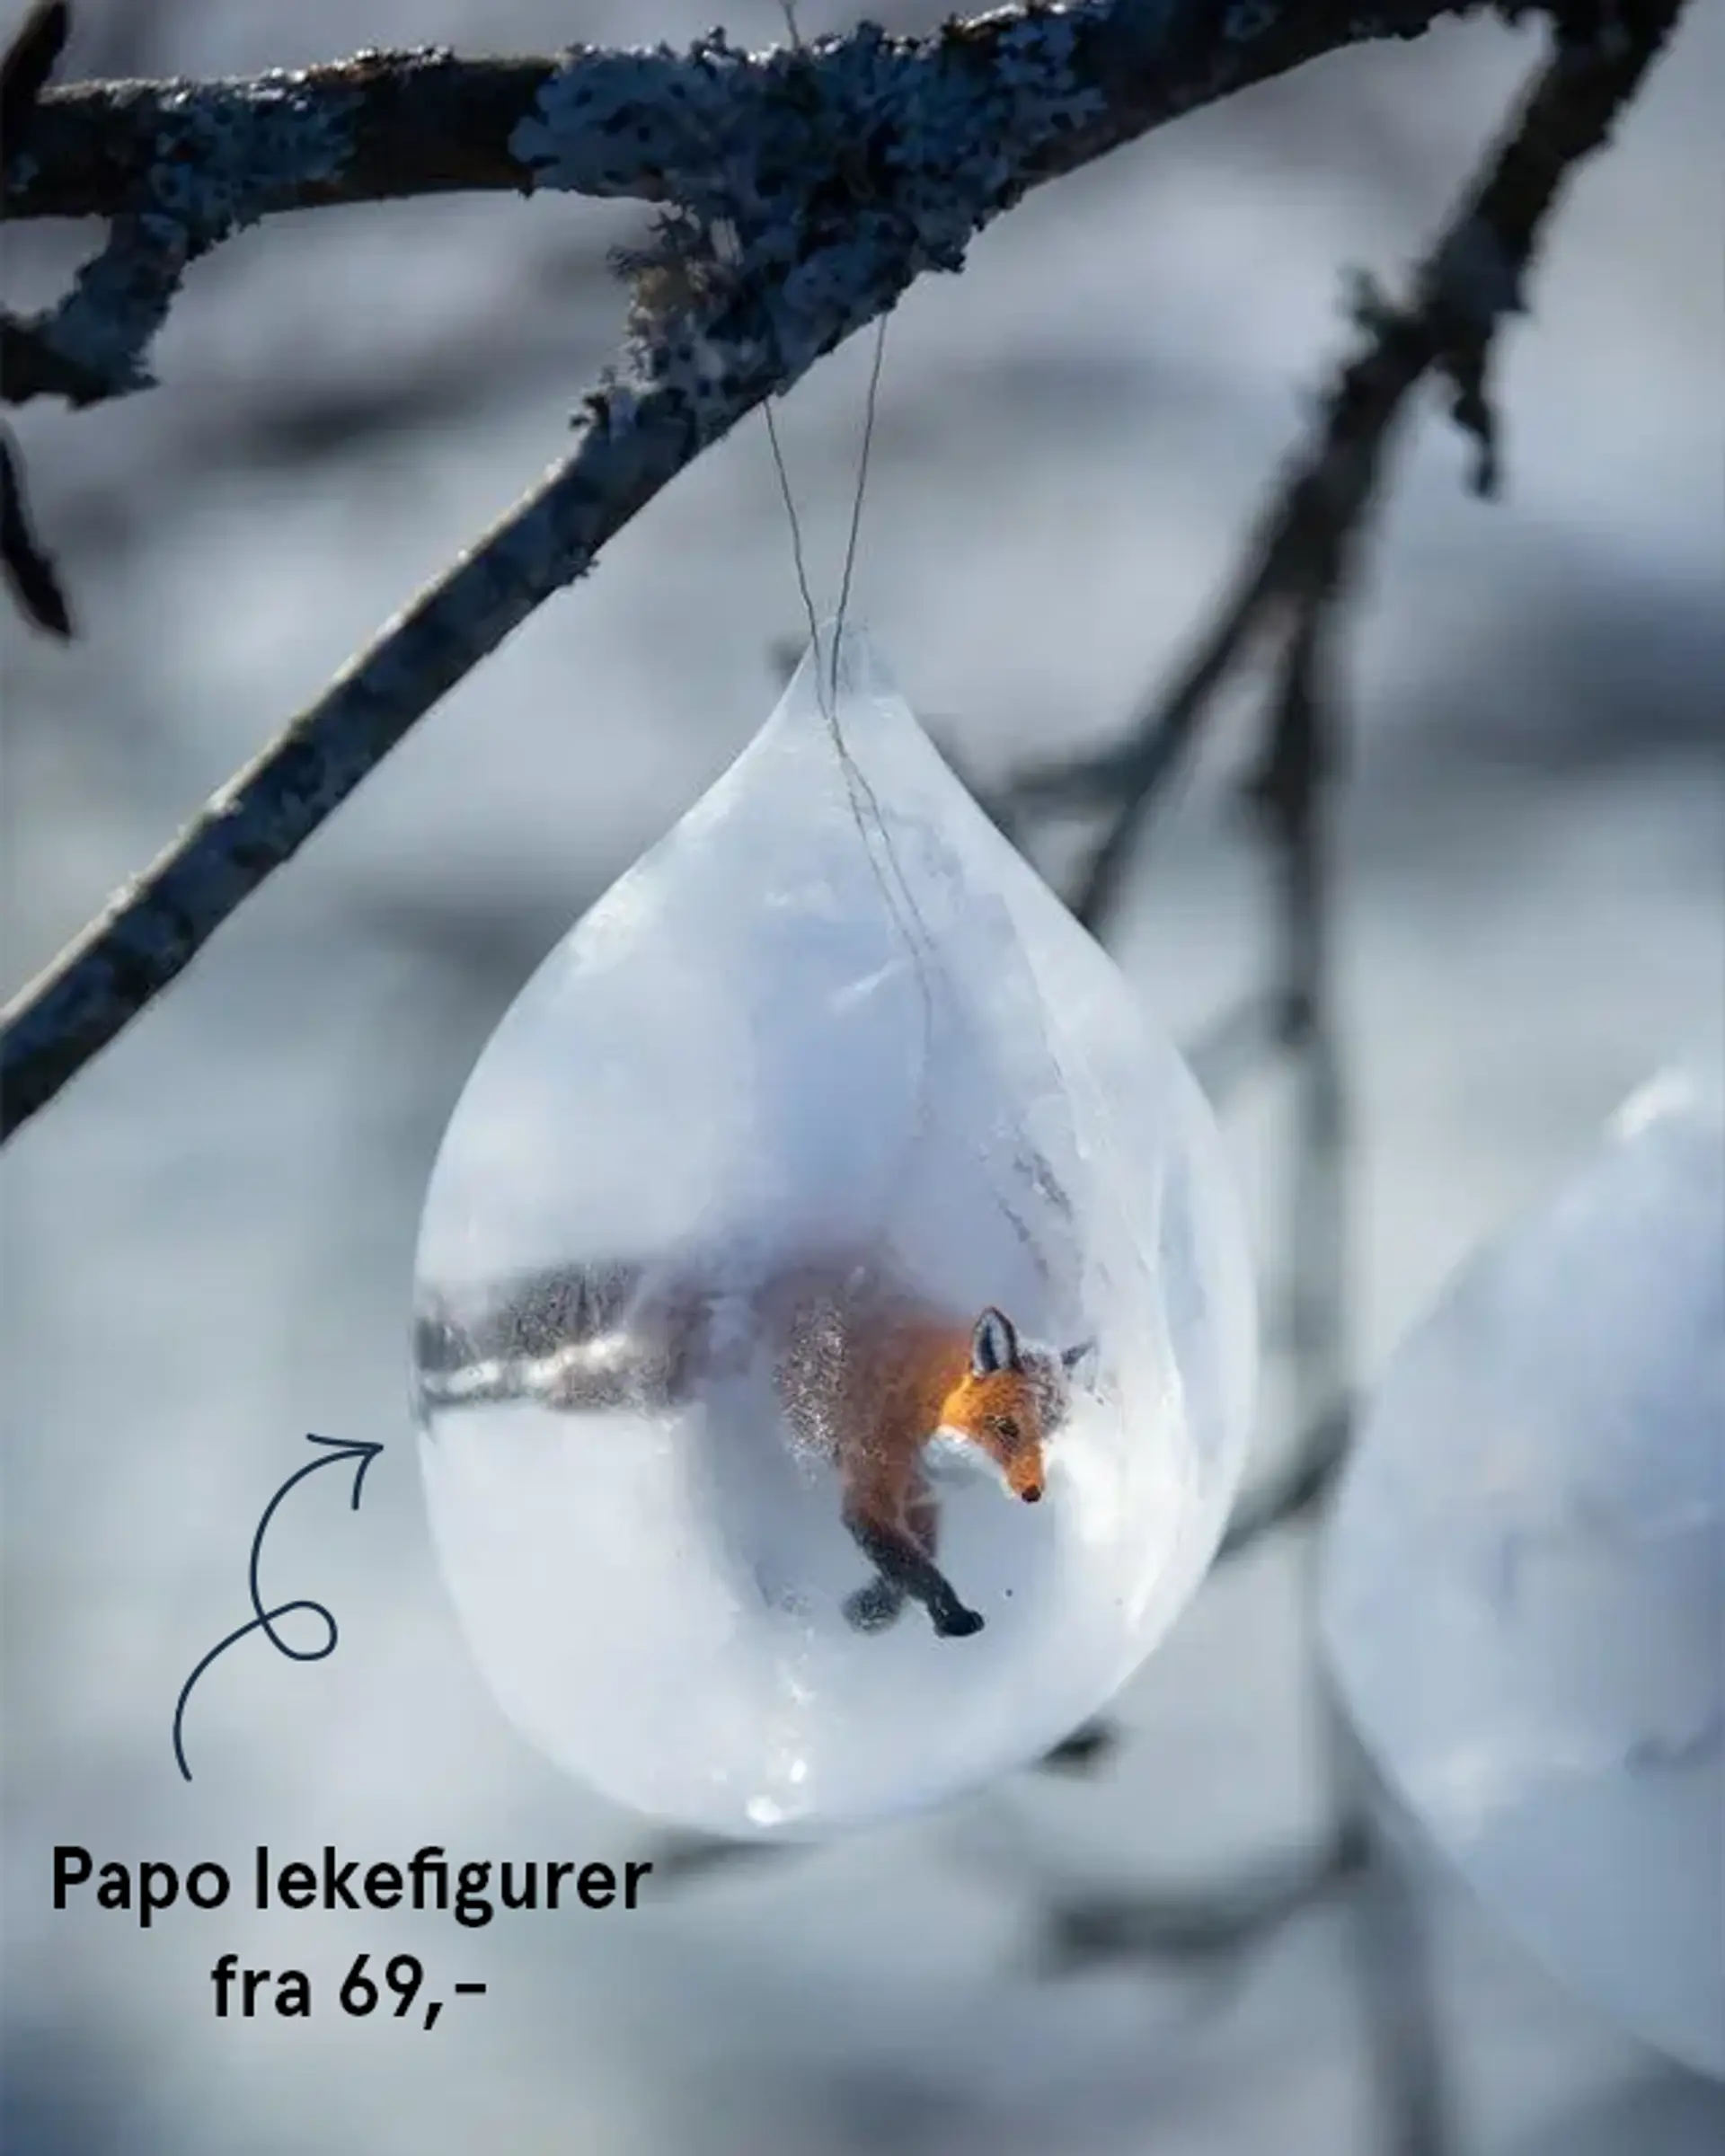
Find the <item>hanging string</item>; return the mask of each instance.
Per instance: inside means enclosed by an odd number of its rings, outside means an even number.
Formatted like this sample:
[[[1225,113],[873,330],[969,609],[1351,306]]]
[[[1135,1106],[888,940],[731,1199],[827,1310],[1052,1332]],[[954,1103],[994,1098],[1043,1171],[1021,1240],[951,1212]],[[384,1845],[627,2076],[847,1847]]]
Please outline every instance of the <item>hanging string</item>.
[[[926,1130],[934,1024],[930,962],[939,964],[938,952],[904,870],[874,791],[848,748],[838,717],[838,668],[858,552],[886,340],[887,316],[878,322],[866,396],[863,425],[833,637],[829,678],[823,667],[818,622],[808,571],[802,531],[770,399],[762,408],[789,527],[795,573],[815,659],[817,699],[845,776],[851,813],[883,900],[913,959],[922,1009],[923,1041],[916,1120],[917,1136]],[[1043,1197],[1070,1218],[1070,1204],[1038,1147],[1027,1141],[1031,1161],[1020,1155],[1018,1165]],[[1050,1279],[1049,1264],[1027,1224],[997,1188],[991,1194],[1043,1281]],[[792,49],[800,54],[806,49],[797,18],[797,0],[778,0]],[[900,1162],[900,1178],[908,1175],[916,1144],[914,1139]],[[890,881],[870,836],[871,819],[890,871]],[[962,1007],[953,1012],[963,1028]]]
[[[864,420],[836,619],[829,688],[836,700],[837,659],[854,578],[871,460],[887,330],[887,319],[883,314],[878,322],[865,403]],[[818,628],[801,526],[771,401],[762,407],[790,532],[797,583],[818,663]],[[831,726],[837,723],[822,697],[820,705]]]
[[[773,413],[772,403],[770,400],[762,407],[790,530],[795,573],[809,630],[811,647],[818,649],[818,626],[808,574],[800,521]]]
[[[871,455],[886,336],[887,318],[883,314],[879,322],[865,403],[864,426],[837,608],[835,638],[835,669],[838,647],[841,643],[854,573]]]
[[[863,851],[887,909],[912,959],[921,1009],[923,1039],[917,1085],[916,1131],[919,1138],[926,1128],[934,1029],[934,1001],[929,976],[931,961],[938,959],[935,945],[902,867],[877,795],[845,741],[838,713],[839,662],[846,613],[854,578],[874,430],[887,325],[885,315],[878,323],[865,404],[864,422],[829,664],[825,663],[799,515],[770,402],[763,409],[791,535],[793,562],[814,653],[817,701],[845,778],[848,802]],[[900,1177],[910,1173],[915,1138],[901,1161]]]
[[[907,879],[873,790],[845,743],[838,715],[838,667],[859,545],[886,340],[887,316],[878,323],[865,402],[864,422],[833,635],[830,683],[823,679],[818,623],[810,587],[801,525],[770,402],[763,409],[791,535],[796,576],[816,662],[817,698],[845,778],[849,803],[862,846],[886,905],[914,960],[922,1011],[924,1040],[916,1116],[919,1136],[926,1127],[934,1019],[930,963],[939,963],[937,950]],[[992,1194],[1038,1272],[1048,1280],[1050,1268],[1030,1229],[997,1188]],[[1048,1195],[1044,1179],[1061,1200],[1058,1209],[1070,1212],[1064,1195],[1037,1147],[1031,1144],[1031,1180]],[[778,0],[792,49],[800,53],[806,49],[797,18],[797,0]],[[864,802],[891,873],[891,883],[871,840]],[[915,1141],[901,1161],[901,1175],[909,1173]],[[961,1006],[954,1012],[963,1025]]]
[[[849,803],[864,851],[889,911],[913,959],[922,1009],[923,1046],[917,1091],[916,1127],[919,1136],[925,1130],[934,1023],[933,998],[929,976],[931,961],[938,964],[938,951],[904,870],[873,788],[845,742],[837,711],[839,658],[858,552],[883,363],[887,317],[878,323],[866,397],[863,425],[833,637],[830,670],[823,667],[818,616],[809,575],[801,525],[770,401],[762,407],[790,533],[796,578],[815,656],[817,700],[845,775]],[[1052,1277],[1049,1264],[1027,1224],[997,1188],[990,1193],[1044,1282]],[[1037,1147],[1031,1145],[1031,1162],[1018,1162],[1044,1197],[1057,1197],[1057,1210],[1069,1214],[1069,1203]],[[915,1140],[900,1162],[900,1179],[910,1172]],[[871,821],[890,872],[890,882],[870,834]]]
[[[829,680],[824,683],[818,623],[809,580],[801,525],[770,400],[762,406],[791,535],[794,567],[815,658],[817,703],[827,721],[845,779],[853,816],[888,907],[916,958],[925,1012],[927,1038],[932,1039],[933,1015],[924,958],[933,954],[933,943],[903,871],[873,789],[845,744],[837,714],[839,660],[856,559],[872,445],[887,331],[887,315],[878,320],[865,403],[863,428],[832,644]],[[871,843],[861,803],[865,800],[904,905],[922,936],[922,952],[887,882]],[[805,50],[796,15],[797,0],[779,0],[793,49]]]
[[[845,744],[837,714],[838,663],[854,576],[872,445],[888,321],[884,315],[878,322],[866,399],[863,429],[829,664],[823,667],[820,636],[800,520],[770,401],[763,407],[772,453],[789,526],[795,573],[816,659],[817,700],[844,767],[859,825],[862,821],[857,793],[865,799],[880,838],[891,856],[890,838],[871,787]],[[905,883],[894,855],[893,865],[902,888]],[[903,895],[915,911],[913,897],[906,888]]]
[[[887,329],[887,315],[878,320],[865,404],[864,421],[833,639],[831,694],[836,705],[838,660],[855,562],[871,450]],[[795,570],[817,661],[818,699],[832,729],[839,753],[850,765],[834,710],[828,711],[819,694],[820,664],[818,625],[808,575],[800,522],[769,398],[763,410],[791,533]],[[792,49],[800,55],[806,50],[797,17],[798,0],[778,0]],[[878,823],[881,819],[870,794]]]
[[[883,314],[878,323],[866,398],[863,429],[829,664],[825,666],[800,520],[770,402],[763,409],[791,535],[794,567],[815,656],[817,700],[844,772],[854,818],[889,909],[917,962],[919,982],[925,1005],[930,1004],[924,963],[934,955],[934,944],[903,870],[873,788],[846,744],[838,715],[838,672],[845,618],[853,582],[870,466],[888,322]],[[896,896],[870,839],[870,820],[898,887]],[[932,1005],[925,1013],[932,1037]]]

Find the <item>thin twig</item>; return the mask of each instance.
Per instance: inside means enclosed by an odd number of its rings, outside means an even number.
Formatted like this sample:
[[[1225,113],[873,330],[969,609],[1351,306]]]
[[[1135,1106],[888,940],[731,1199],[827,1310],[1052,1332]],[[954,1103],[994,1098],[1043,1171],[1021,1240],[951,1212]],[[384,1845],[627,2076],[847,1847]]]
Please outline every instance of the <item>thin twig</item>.
[[[69,607],[54,561],[33,531],[24,482],[21,455],[11,429],[0,425],[0,565],[22,612],[39,627],[63,640],[74,633]]]
[[[1205,702],[1258,632],[1281,637],[1264,753],[1250,788],[1272,874],[1278,945],[1274,988],[1232,1030],[1261,1044],[1267,1035],[1295,1055],[1299,1101],[1291,1234],[1298,1257],[1290,1331],[1297,1410],[1309,1429],[1282,1473],[1238,1508],[1219,1555],[1234,1558],[1319,1502],[1342,1458],[1348,1437],[1344,1176],[1347,1122],[1330,955],[1331,897],[1325,800],[1335,762],[1330,645],[1358,552],[1390,425],[1419,371],[1441,365],[1455,383],[1459,418],[1480,440],[1480,483],[1493,476],[1497,437],[1482,387],[1490,326],[1457,320],[1451,286],[1494,204],[1515,211],[1528,250],[1564,167],[1550,161],[1554,140],[1571,156],[1585,128],[1553,128],[1552,118],[1576,122],[1600,85],[1570,50],[1543,72],[1511,137],[1462,209],[1420,280],[1425,300],[1410,314],[1376,314],[1368,351],[1349,369],[1330,402],[1324,440],[1274,508],[1218,627],[1132,745],[1094,761],[1079,783],[1127,791],[1126,806],[1095,856],[1079,905],[1093,922],[1112,910],[1134,837],[1191,738]],[[1422,1927],[1408,1879],[1377,1834],[1373,1794],[1347,1731],[1328,1723],[1339,1819],[1330,1855],[1311,1865],[1193,1898],[1100,1894],[1056,1908],[1047,1945],[1057,1967],[1128,1957],[1204,1962],[1239,1956],[1344,1878],[1349,1880],[1360,1992],[1383,2128],[1379,2144],[1392,2156],[1440,2156],[1448,2144],[1450,2108]],[[1630,95],[1663,31],[1618,80],[1618,99]],[[1593,98],[1594,140],[1603,137],[1611,112]],[[1490,311],[1500,314],[1519,289],[1518,270],[1507,299],[1500,287]],[[1365,412],[1365,432],[1342,423]]]
[[[1099,1717],[1084,1722],[1041,1756],[1034,1764],[1039,1772],[1074,1776],[1091,1776],[1113,1759],[1123,1738],[1119,1725],[1108,1718]]]
[[[1346,1454],[1349,1431],[1349,1411],[1344,1403],[1315,1419],[1302,1440],[1294,1446],[1285,1466],[1240,1499],[1231,1516],[1215,1560],[1219,1567],[1236,1560],[1282,1528],[1310,1515],[1329,1494]]]
[[[809,1845],[796,1842],[754,1842],[691,1832],[680,1832],[664,1834],[649,1851],[657,1888],[676,1887],[705,1881],[712,1877],[752,1869],[807,1851]]]
[[[26,15],[0,61],[0,145],[9,161],[13,146],[21,139],[64,49],[71,24],[68,0],[38,0]]]
[[[385,630],[8,1009],[0,1052],[0,1137],[11,1135],[178,976],[230,913],[294,853],[419,719],[548,596],[587,570],[601,545],[695,456],[854,331],[887,311],[924,270],[960,265],[965,243],[1027,189],[1195,104],[1367,33],[1335,0],[1278,12],[1252,40],[1230,36],[1206,6],[1172,35],[1159,6],[1151,49],[1137,51],[1128,31],[1149,22],[1136,0],[1087,0],[1061,15],[1033,8],[1002,10],[921,40],[889,40],[873,29],[757,61],[711,38],[684,64],[704,132],[700,162],[675,177],[700,214],[666,225],[668,249],[723,219],[730,243],[680,283],[686,301],[641,322],[625,373],[590,396],[579,446],[531,495]],[[535,170],[544,185],[585,186],[594,122],[584,106],[594,55],[582,53],[539,99]],[[215,192],[188,136],[189,165],[173,179],[188,246],[209,243],[272,201],[255,172]],[[891,129],[893,94],[933,168],[907,156],[870,176],[877,191],[865,218],[834,158]],[[1442,10],[1429,0],[1389,0],[1369,24],[1373,35],[1415,29]],[[322,170],[348,169],[340,143],[314,128]],[[943,87],[937,141],[924,105],[933,84]],[[142,363],[129,332],[117,359],[123,376]],[[73,358],[87,368],[99,340],[81,332]],[[288,133],[299,146],[305,117],[294,105],[288,98]],[[727,124],[715,146],[713,98]],[[154,234],[164,211],[137,219]]]
[[[1360,1871],[1365,1854],[1358,1834],[1347,1830],[1310,1855],[1273,1860],[1252,1874],[1211,1887],[1153,1893],[1112,1891],[1065,1896],[1053,1905],[1045,1920],[1039,1959],[1043,1973],[1055,1977],[1130,1960],[1200,1967],[1235,1957],[1264,1943],[1297,1917],[1350,1886]]]
[[[297,850],[423,713],[546,596],[580,574],[610,535],[689,461],[689,411],[678,393],[649,393],[591,411],[575,452],[343,670],[332,685],[221,791],[164,854],[5,1009],[0,1045],[0,1132],[10,1135],[180,973],[232,911]]]
[[[0,428],[0,567],[19,609],[33,624],[63,640],[73,633],[69,606],[52,558],[35,533],[25,485],[22,449],[9,429]],[[40,0],[28,13],[0,59],[0,145],[8,145],[24,137],[69,34],[70,16],[66,0]],[[8,325],[0,322],[0,384],[9,366],[4,346]]]
[[[1289,1237],[1293,1253],[1290,1358],[1296,1412],[1317,1428],[1331,1423],[1327,1473],[1340,1464],[1350,1418],[1326,1404],[1345,1400],[1349,1381],[1346,1100],[1332,962],[1333,874],[1330,840],[1330,791],[1337,764],[1338,692],[1332,647],[1364,526],[1358,519],[1339,532],[1288,637],[1274,685],[1262,759],[1247,789],[1263,837],[1277,934],[1278,997],[1289,1021],[1297,1099]],[[1358,1887],[1349,1909],[1358,1983],[1385,2156],[1440,2156],[1450,2144],[1449,2104],[1424,1932],[1393,1851],[1382,1844],[1345,1729],[1326,1696],[1323,1708],[1339,1839],[1358,1851]]]
[[[1286,1045],[1287,1029],[1280,1003],[1273,994],[1255,993],[1225,1010],[1184,1047],[1185,1059],[1213,1108],[1220,1109],[1245,1079],[1270,1067],[1278,1048]]]
[[[1522,309],[1525,282],[1544,225],[1574,168],[1603,146],[1680,16],[1684,0],[1630,0],[1612,9],[1575,9],[1501,138],[1461,196],[1435,247],[1413,276],[1407,305],[1393,308],[1362,281],[1354,310],[1367,340],[1326,394],[1317,438],[1298,455],[1260,521],[1213,623],[1168,688],[1149,705],[1124,741],[1093,756],[1060,759],[1024,771],[1007,790],[1019,810],[1104,807],[1110,811],[1075,891],[1074,911],[1095,931],[1111,920],[1150,818],[1188,756],[1223,687],[1270,635],[1334,581],[1341,550],[1378,490],[1386,454],[1411,392],[1429,373],[1441,373],[1452,383],[1454,416],[1481,445],[1473,481],[1486,491],[1497,482],[1497,437],[1485,390],[1487,352],[1501,319]]]

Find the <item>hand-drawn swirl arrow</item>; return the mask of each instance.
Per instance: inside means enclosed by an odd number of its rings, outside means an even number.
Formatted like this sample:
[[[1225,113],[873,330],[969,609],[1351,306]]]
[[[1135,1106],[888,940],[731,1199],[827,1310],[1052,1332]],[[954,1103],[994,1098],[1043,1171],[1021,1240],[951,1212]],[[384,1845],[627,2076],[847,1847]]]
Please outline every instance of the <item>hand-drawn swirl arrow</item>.
[[[294,1472],[275,1493],[258,1524],[252,1543],[248,1578],[253,1617],[214,1646],[191,1671],[181,1691],[172,1719],[172,1741],[175,1758],[184,1780],[192,1780],[182,1742],[182,1722],[187,1701],[199,1678],[225,1652],[252,1631],[261,1630],[278,1651],[294,1661],[308,1662],[323,1659],[334,1651],[340,1636],[334,1616],[325,1605],[313,1599],[296,1599],[266,1610],[259,1586],[260,1559],[265,1533],[279,1506],[297,1483],[339,1459],[352,1459],[358,1462],[352,1488],[351,1510],[358,1510],[366,1474],[372,1462],[385,1448],[380,1443],[341,1440],[307,1434],[306,1443],[327,1448],[322,1454]],[[296,1648],[275,1629],[279,1621],[301,1610],[321,1620],[327,1635],[321,1646]]]

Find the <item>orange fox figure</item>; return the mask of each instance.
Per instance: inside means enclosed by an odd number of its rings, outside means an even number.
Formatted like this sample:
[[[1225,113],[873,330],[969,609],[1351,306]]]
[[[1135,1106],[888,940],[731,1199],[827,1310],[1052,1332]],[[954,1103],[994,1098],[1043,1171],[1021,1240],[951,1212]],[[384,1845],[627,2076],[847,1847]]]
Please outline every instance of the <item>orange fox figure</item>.
[[[983,1629],[983,1616],[965,1604],[937,1563],[940,1504],[927,1475],[928,1449],[937,1442],[969,1449],[992,1462],[1013,1497],[1034,1504],[1045,1493],[1045,1445],[1068,1412],[1072,1375],[1092,1344],[1056,1352],[1025,1344],[1005,1312],[990,1305],[967,1324],[870,1268],[802,1267],[756,1289],[741,1315],[751,1336],[774,1342],[775,1386],[788,1424],[800,1443],[834,1461],[841,1483],[844,1524],[875,1571],[845,1603],[846,1619],[857,1630],[877,1631],[895,1621],[908,1600],[923,1604],[937,1636],[961,1639]],[[422,1397],[429,1407],[526,1397],[562,1411],[618,1405],[660,1409],[687,1400],[702,1375],[720,1368],[721,1294],[689,1286],[642,1294],[633,1268],[553,1274],[522,1287],[477,1329],[422,1317],[419,1356]]]

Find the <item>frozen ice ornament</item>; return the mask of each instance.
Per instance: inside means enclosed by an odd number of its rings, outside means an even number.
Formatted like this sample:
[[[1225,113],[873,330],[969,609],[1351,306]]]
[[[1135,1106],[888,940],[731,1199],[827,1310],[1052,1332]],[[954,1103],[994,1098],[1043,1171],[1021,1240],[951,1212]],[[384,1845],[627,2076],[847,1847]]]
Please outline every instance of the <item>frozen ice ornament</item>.
[[[443,1140],[422,1220],[416,1294],[416,1397],[433,1535],[466,1638],[496,1698],[528,1738],[571,1772],[638,1809],[720,1833],[811,1836],[928,1806],[1038,1754],[1103,1702],[1156,1645],[1210,1562],[1245,1445],[1254,1350],[1249,1259],[1217,1130],[1190,1073],[1139,1012],[1115,967],[969,800],[853,629],[803,667],[758,737],[681,823],[598,902],[534,976],[482,1055]]]
[[[1699,2070],[1725,2077],[1725,1102],[1714,1082],[1673,1075],[1631,1101],[1606,1147],[1546,1209],[1470,1268],[1390,1366],[1342,1489],[1326,1553],[1323,1627],[1331,1661],[1362,1736],[1419,1816],[1488,1904],[1566,1983],[1623,2028]]]

